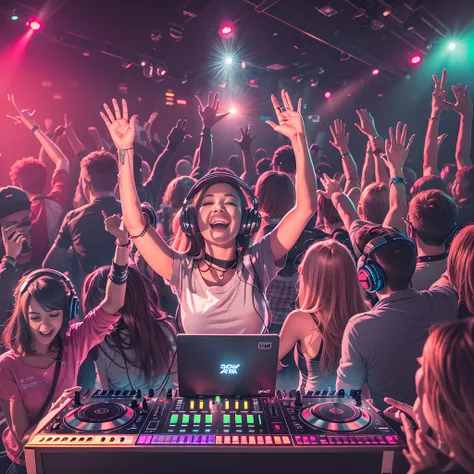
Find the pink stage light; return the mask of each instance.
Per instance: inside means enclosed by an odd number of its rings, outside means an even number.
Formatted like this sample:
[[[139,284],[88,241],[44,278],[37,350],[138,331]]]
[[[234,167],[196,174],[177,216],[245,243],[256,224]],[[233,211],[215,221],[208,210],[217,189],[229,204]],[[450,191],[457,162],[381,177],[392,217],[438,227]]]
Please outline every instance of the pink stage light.
[[[374,75],[374,76],[379,74],[380,72],[380,70],[376,68],[372,70],[372,75]]]
[[[411,65],[416,66],[418,66],[422,61],[422,56],[418,54],[411,56],[410,61]]]
[[[326,99],[330,99],[332,97],[332,93],[330,91],[326,91],[324,94],[324,98]]]
[[[226,23],[226,24],[221,25],[219,29],[219,35],[222,37],[227,37],[231,36],[234,32],[234,25],[230,23]]]
[[[27,22],[27,26],[29,26],[33,31],[37,31],[41,29],[41,25],[42,26],[40,21],[36,19],[32,19]]]

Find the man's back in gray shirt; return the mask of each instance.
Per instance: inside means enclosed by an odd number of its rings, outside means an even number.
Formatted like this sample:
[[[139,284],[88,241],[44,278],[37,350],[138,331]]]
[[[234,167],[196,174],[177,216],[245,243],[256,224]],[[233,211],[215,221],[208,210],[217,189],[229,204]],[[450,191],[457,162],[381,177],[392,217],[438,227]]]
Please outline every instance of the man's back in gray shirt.
[[[394,292],[377,303],[371,311],[353,316],[349,321],[344,332],[338,378],[344,386],[349,386],[354,389],[361,389],[367,382],[375,405],[379,408],[386,408],[383,398],[388,396],[411,405],[415,400],[416,396],[414,376],[418,368],[417,358],[421,356],[423,347],[429,333],[430,326],[437,323],[456,321],[458,312],[458,296],[453,288],[446,286],[420,292],[411,288]]]

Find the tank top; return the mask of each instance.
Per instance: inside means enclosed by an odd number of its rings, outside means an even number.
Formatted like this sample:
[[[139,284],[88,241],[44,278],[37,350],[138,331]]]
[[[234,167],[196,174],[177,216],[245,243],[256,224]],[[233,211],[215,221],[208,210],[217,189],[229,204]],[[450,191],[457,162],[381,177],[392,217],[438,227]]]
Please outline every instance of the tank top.
[[[309,391],[326,390],[330,387],[334,390],[336,385],[337,369],[338,364],[335,364],[332,370],[327,376],[323,374],[320,367],[320,363],[323,347],[323,341],[321,341],[319,350],[316,356],[312,358],[306,358],[301,349],[301,343],[299,340],[295,347],[294,355],[295,359],[295,363],[299,371],[299,380],[298,389],[303,395]],[[311,317],[318,328],[322,333],[322,328],[316,316],[311,313]]]

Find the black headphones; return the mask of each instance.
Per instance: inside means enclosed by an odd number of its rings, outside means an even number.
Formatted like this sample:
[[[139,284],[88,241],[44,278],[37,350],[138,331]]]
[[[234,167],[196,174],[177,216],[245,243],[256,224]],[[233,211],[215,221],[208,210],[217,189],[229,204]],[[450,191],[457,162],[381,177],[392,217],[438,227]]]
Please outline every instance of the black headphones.
[[[239,231],[239,236],[245,237],[249,237],[257,232],[260,227],[261,221],[261,216],[258,210],[258,202],[256,197],[249,185],[240,178],[229,173],[221,172],[217,172],[206,175],[193,185],[186,197],[183,203],[180,219],[180,226],[183,232],[188,236],[196,235],[200,233],[197,219],[197,212],[192,202],[197,193],[205,187],[215,183],[227,183],[237,187],[252,201],[252,207],[247,207],[243,210],[241,224]]]
[[[364,289],[369,293],[374,293],[381,290],[386,285],[385,278],[385,274],[381,266],[375,261],[370,259],[372,253],[378,248],[389,243],[402,240],[408,242],[416,248],[414,241],[403,234],[394,230],[384,235],[378,236],[370,240],[365,246],[361,256],[358,261],[357,269],[359,282]]]
[[[22,295],[26,292],[29,286],[34,281],[39,278],[43,276],[51,276],[57,280],[65,283],[69,291],[67,298],[68,298],[67,305],[69,312],[69,321],[75,318],[77,314],[79,305],[79,300],[77,296],[76,291],[73,284],[70,279],[60,272],[53,269],[40,269],[31,272],[27,276],[25,280],[20,287],[19,294]]]

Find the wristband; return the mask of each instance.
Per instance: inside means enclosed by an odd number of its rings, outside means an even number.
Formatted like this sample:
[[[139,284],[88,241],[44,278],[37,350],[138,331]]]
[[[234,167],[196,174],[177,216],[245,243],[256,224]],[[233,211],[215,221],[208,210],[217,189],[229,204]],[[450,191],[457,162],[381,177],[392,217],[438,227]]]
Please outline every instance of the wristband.
[[[351,152],[344,152],[346,153],[341,153],[341,157],[343,157],[351,154],[349,153]]]
[[[14,267],[16,267],[16,259],[12,257],[8,256],[4,256],[3,259],[5,262],[6,263],[12,265]]]
[[[126,244],[119,244],[116,240],[116,246],[122,248],[126,248],[130,246],[131,245],[131,241],[130,238]]]
[[[407,180],[403,177],[392,177],[390,181],[390,186],[394,184],[401,183],[407,186]]]
[[[33,133],[37,130],[40,129],[39,125],[34,125],[31,130],[32,134]]]
[[[201,133],[201,136],[207,135],[211,137],[212,138],[213,136],[211,128],[207,127],[204,127]]]
[[[146,233],[147,232],[150,225],[150,218],[147,213],[143,213],[145,217],[145,221],[146,221],[144,228],[141,233],[135,236],[133,236],[129,234],[129,238],[133,240],[139,238],[143,237]]]
[[[431,120],[440,120],[440,118],[435,116],[428,118]]]

